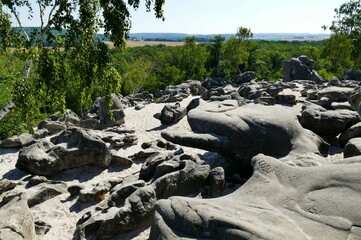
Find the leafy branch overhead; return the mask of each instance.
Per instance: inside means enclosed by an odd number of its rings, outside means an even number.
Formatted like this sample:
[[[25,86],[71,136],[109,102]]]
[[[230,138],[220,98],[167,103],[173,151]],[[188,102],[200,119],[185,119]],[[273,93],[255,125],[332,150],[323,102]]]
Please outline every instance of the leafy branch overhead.
[[[84,1],[78,0],[1,0],[0,5],[0,39],[3,52],[7,52],[9,46],[16,47],[15,54],[22,54],[26,61],[23,68],[23,74],[14,84],[12,97],[15,107],[8,118],[2,121],[2,125],[12,126],[21,122],[31,131],[34,123],[49,114],[56,112],[64,112],[66,108],[71,108],[79,114],[83,114],[97,97],[105,97],[109,108],[111,104],[110,97],[112,92],[119,93],[121,88],[121,78],[113,63],[107,46],[97,38],[97,34],[102,28],[117,47],[123,48],[131,26],[130,9],[138,9],[141,4],[145,4],[147,11],[155,11],[155,17],[164,19],[162,10],[165,0],[146,0],[142,2],[138,0],[88,0]],[[35,18],[34,13],[39,14],[40,25],[29,34],[23,27],[19,13],[27,8],[29,20]],[[52,48],[44,45],[51,43]],[[19,28],[12,28],[15,24]]]
[[[124,46],[125,40],[128,36],[131,25],[129,8],[139,9],[140,4],[140,0],[130,0],[126,1],[112,0],[90,0],[84,1],[74,0],[70,1],[62,0],[38,0],[34,1],[24,0],[4,0],[0,3],[1,9],[1,30],[9,28],[10,19],[8,14],[3,14],[3,7],[7,7],[10,11],[13,18],[16,20],[20,27],[22,26],[17,9],[27,7],[29,20],[33,18],[34,8],[38,8],[40,16],[39,16],[41,23],[40,32],[37,36],[39,41],[46,35],[51,33],[50,30],[65,31],[73,32],[70,36],[74,36],[74,32],[77,36],[85,33],[94,34],[101,28],[104,28],[105,33],[109,36],[116,46]],[[154,10],[156,18],[164,19],[163,10],[163,6],[166,0],[145,0],[144,3],[148,12]]]

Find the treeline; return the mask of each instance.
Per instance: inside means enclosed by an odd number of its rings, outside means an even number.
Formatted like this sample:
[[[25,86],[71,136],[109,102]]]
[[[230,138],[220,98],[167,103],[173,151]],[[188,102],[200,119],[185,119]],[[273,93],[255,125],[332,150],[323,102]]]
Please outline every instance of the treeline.
[[[329,61],[324,57],[327,44],[327,40],[317,41],[274,41],[258,40],[260,41],[242,40],[235,37],[231,38],[227,41],[221,36],[217,36],[206,43],[197,43],[194,37],[187,38],[183,46],[174,46],[172,47],[161,44],[154,46],[150,46],[127,48],[123,51],[117,48],[110,50],[114,66],[122,76],[122,94],[129,94],[140,91],[148,91],[152,92],[162,88],[168,85],[176,85],[188,79],[192,79],[203,80],[208,77],[219,77],[231,80],[239,74],[246,71],[254,71],[259,79],[264,79],[270,81],[278,80],[283,77],[281,73],[284,63],[289,58],[304,55],[314,59],[317,63],[316,68],[326,80],[334,76],[342,77],[342,73],[333,72]]]

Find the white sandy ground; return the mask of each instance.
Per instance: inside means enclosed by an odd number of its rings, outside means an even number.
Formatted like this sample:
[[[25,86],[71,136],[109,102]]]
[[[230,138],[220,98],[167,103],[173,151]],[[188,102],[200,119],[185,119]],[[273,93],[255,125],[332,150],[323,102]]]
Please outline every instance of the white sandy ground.
[[[35,220],[39,219],[51,225],[50,231],[44,236],[39,236],[38,240],[54,240],[59,239],[63,240],[72,239],[75,229],[77,221],[87,212],[93,209],[95,204],[83,204],[77,203],[77,198],[73,199],[66,193],[44,202],[31,208],[31,211]],[[153,104],[146,105],[144,109],[137,111],[132,108],[125,109],[125,125],[135,130],[138,137],[138,144],[118,151],[121,155],[127,157],[141,151],[140,145],[144,142],[155,140],[161,138],[160,134],[162,130],[166,129],[173,130],[190,131],[190,127],[185,117],[175,125],[170,126],[166,128],[161,126],[160,121],[152,117],[155,113],[160,112],[165,104]],[[65,171],[57,175],[53,180],[60,180],[65,182],[69,185],[76,183],[80,183],[91,189],[92,184],[111,178],[123,178],[130,175],[138,175],[142,162],[136,162],[129,168],[119,168],[112,167],[105,170],[93,167],[84,167]],[[0,149],[0,179],[19,180],[29,176],[15,168],[18,152],[16,149]],[[142,229],[125,234],[116,238],[118,239],[147,239],[149,235],[149,226]],[[202,155],[207,152],[202,150],[182,147],[188,153],[193,153]],[[302,104],[300,103],[295,106],[287,107],[297,115],[300,111]],[[186,106],[195,97],[189,97],[181,102],[181,106]],[[342,158],[342,153],[333,154],[328,157],[333,160]],[[289,93],[298,94],[298,92],[294,92],[287,88],[285,94]],[[25,188],[21,185],[16,188]]]

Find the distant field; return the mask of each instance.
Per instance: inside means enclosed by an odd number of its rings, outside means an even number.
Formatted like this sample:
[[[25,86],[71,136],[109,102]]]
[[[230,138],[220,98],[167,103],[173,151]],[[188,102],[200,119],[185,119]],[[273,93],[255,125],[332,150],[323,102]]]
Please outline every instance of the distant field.
[[[140,47],[148,45],[149,46],[154,46],[162,44],[162,45],[171,46],[181,46],[185,43],[184,42],[180,42],[166,41],[126,41],[127,47]],[[105,41],[105,43],[111,47],[113,47],[114,46],[112,42],[108,41]]]

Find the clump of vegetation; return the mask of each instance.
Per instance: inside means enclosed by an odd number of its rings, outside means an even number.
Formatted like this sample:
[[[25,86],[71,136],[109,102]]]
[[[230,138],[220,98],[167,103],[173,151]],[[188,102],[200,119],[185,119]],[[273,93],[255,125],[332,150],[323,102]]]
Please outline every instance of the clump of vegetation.
[[[100,27],[104,28],[105,33],[116,47],[123,48],[131,25],[129,8],[138,9],[141,0],[134,0],[126,2],[113,0],[65,1],[50,1],[10,0],[0,2],[0,31],[2,52],[6,52],[11,45],[24,53],[24,67],[21,76],[15,74],[11,76],[18,79],[16,81],[4,74],[3,88],[8,90],[1,100],[5,102],[12,99],[16,107],[13,114],[1,121],[0,137],[4,137],[24,129],[32,129],[33,123],[43,115],[58,112],[62,113],[67,108],[71,108],[78,113],[83,113],[92,103],[96,97],[105,96],[109,107],[111,103],[110,96],[111,92],[120,92],[121,80],[120,75],[112,64],[109,48],[103,43],[96,39],[96,34]],[[19,8],[27,8],[29,13],[29,20],[33,17],[35,6],[38,10],[41,26],[29,34],[23,28],[19,16]],[[163,10],[164,0],[145,0],[145,6],[148,11],[154,10],[156,18],[163,18]],[[18,23],[19,31],[12,28],[12,18]],[[54,35],[54,32],[61,32],[63,35]],[[51,43],[52,48],[48,48],[46,43]],[[14,116],[18,117],[17,122],[13,122]],[[18,125],[10,129],[12,123]]]

